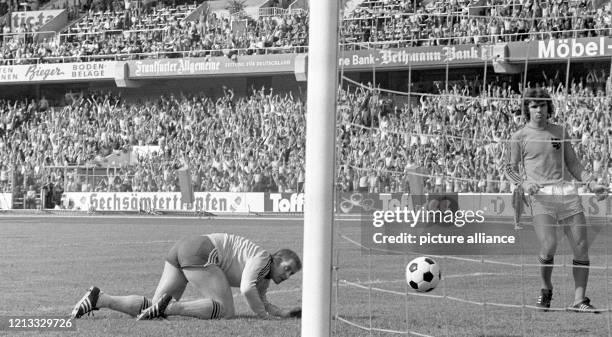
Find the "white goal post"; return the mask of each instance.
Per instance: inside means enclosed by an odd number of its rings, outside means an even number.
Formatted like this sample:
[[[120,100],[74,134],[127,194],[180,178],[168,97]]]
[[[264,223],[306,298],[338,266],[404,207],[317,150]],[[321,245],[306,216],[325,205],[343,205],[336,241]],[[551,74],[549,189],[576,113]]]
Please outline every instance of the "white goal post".
[[[330,336],[331,326],[332,245],[333,227],[335,159],[336,99],[338,84],[337,74],[338,52],[338,0],[310,0],[308,65],[307,76],[307,113],[305,179],[304,238],[302,303],[303,309],[301,336]]]

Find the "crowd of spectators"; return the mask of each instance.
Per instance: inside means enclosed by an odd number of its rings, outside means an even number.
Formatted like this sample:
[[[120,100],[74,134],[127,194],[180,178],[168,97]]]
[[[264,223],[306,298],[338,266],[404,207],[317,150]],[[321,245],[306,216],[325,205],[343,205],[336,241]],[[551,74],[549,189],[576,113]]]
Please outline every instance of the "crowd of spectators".
[[[152,7],[125,8],[123,4],[116,1],[109,4],[108,8],[91,10],[79,20],[54,37],[40,36],[27,32],[37,31],[37,27],[21,27],[16,31],[8,34],[0,52],[0,64],[22,64],[42,62],[76,62],[98,60],[121,60],[135,58],[148,58],[226,56],[232,58],[242,55],[294,52],[304,52],[307,45],[308,17],[306,11],[274,17],[245,18],[236,20],[203,10],[196,20],[186,20],[187,16],[196,9],[195,5],[170,6],[162,4]]]
[[[414,2],[401,0],[377,0],[364,2],[345,16],[341,38],[342,42],[357,47],[365,43],[372,43],[385,46],[398,47],[431,45],[472,44],[535,40],[541,40],[551,38],[572,38],[594,36],[610,36],[612,32],[612,15],[609,6],[594,6],[590,1],[584,0],[577,1],[563,0],[546,1],[536,0],[500,0],[474,1],[463,0],[441,1],[431,1],[424,5],[419,1]]]
[[[426,192],[510,192],[511,185],[499,169],[506,155],[506,144],[512,133],[524,124],[520,105],[521,91],[512,89],[509,83],[495,81],[482,90],[474,90],[481,86],[477,80],[471,81],[466,80],[451,86],[449,91],[439,87],[437,95],[422,95],[418,104],[399,106],[389,106],[386,97],[372,89],[360,87],[354,90],[342,91],[340,97],[340,123],[341,127],[339,162],[341,169],[338,178],[340,189],[345,191],[358,190],[374,192],[392,192],[409,190],[409,180],[415,167],[424,168]],[[540,83],[527,83],[527,85],[545,87],[551,92],[556,110],[550,121],[567,126],[578,156],[588,169],[592,170],[601,178],[601,182],[612,186],[612,163],[610,159],[612,134],[611,99],[601,90],[594,90],[580,82],[572,82],[568,96],[563,85],[553,79]]]
[[[160,3],[155,6],[130,6],[130,2],[116,0],[75,2],[61,2],[72,9],[78,5],[85,12],[81,18],[54,36],[37,36],[38,26],[24,23],[12,28],[4,26],[2,48],[0,52],[0,64],[13,64],[43,62],[74,62],[109,59],[184,57],[191,56],[226,56],[232,58],[242,55],[291,52],[304,52],[308,42],[308,13],[304,11],[292,12],[277,16],[241,17],[226,17],[204,9],[197,18],[186,19],[196,8],[195,4],[172,5]],[[340,39],[345,48],[380,47],[398,47],[461,44],[474,44],[519,41],[538,39],[607,36],[612,35],[612,12],[609,5],[596,6],[590,1],[555,0],[550,2],[539,0],[488,1],[462,0],[429,2],[396,0],[365,1],[345,14],[342,23]]]
[[[51,107],[45,98],[39,100],[0,100],[0,189],[7,189],[11,180],[19,194],[53,184],[57,198],[65,191],[179,191],[177,170],[186,165],[190,168],[195,191],[302,192],[304,183],[305,103],[300,96],[275,94],[272,89],[255,89],[246,97],[236,97],[231,89],[224,88],[224,94],[217,98],[200,95],[168,94],[157,99],[132,102],[112,93],[91,93],[67,95],[63,107]],[[338,117],[338,190],[345,191],[396,192],[410,190],[411,169],[418,166],[424,168],[426,192],[510,192],[510,185],[499,169],[506,152],[505,142],[523,122],[520,106],[520,88],[514,90],[509,83],[490,81],[484,88],[477,79],[469,81],[465,79],[447,89],[439,88],[435,95],[419,94],[419,103],[398,105],[377,89],[364,86],[339,88]],[[612,143],[612,105],[609,97],[577,81],[567,89],[552,78],[549,82],[526,85],[547,87],[553,95],[557,109],[552,121],[567,125],[579,158],[608,185],[612,174]],[[110,168],[98,168],[100,159],[112,154],[129,152],[133,146],[152,146],[155,150],[139,156],[136,163],[116,165]],[[80,166],[82,169],[56,169],[64,166]]]
[[[290,95],[283,96],[274,94],[272,90],[254,90],[249,97],[234,97],[232,89],[226,89],[224,95],[216,99],[202,95],[191,96],[170,94],[159,99],[129,103],[111,93],[68,96],[66,105],[60,108],[42,108],[43,104],[6,101],[0,120],[0,163],[11,163],[5,176],[15,176],[15,185],[23,191],[30,185],[41,186],[50,182],[57,186],[66,186],[65,191],[178,191],[176,169],[188,163],[196,191],[267,191],[271,190],[296,191],[303,187],[304,176],[303,172],[305,113],[302,101]],[[47,169],[54,166],[74,165],[95,167],[99,159],[116,152],[127,151],[134,145],[154,145],[158,151],[139,156],[137,165],[126,165],[108,170],[106,175],[93,178],[88,175],[79,175],[77,170]]]

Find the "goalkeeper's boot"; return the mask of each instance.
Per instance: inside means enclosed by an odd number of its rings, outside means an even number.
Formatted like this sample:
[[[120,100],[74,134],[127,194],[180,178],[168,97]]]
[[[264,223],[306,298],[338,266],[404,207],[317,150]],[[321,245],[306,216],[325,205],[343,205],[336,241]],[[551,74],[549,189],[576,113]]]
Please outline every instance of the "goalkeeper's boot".
[[[536,307],[541,311],[548,311],[551,305],[552,295],[552,290],[550,289],[541,289],[541,293],[536,303]]]
[[[96,306],[100,294],[100,290],[97,286],[92,286],[85,294],[79,302],[75,306],[72,311],[71,316],[73,318],[79,318],[86,314],[91,314],[93,315],[92,311],[99,310]]]
[[[582,301],[566,309],[570,311],[581,313],[591,313],[598,314],[602,312],[598,310],[594,307],[594,306],[590,304],[590,299],[586,296]]]
[[[172,298],[169,294],[163,294],[159,300],[155,303],[146,309],[142,311],[142,313],[137,316],[136,320],[149,320],[157,318],[166,318],[165,311]]]

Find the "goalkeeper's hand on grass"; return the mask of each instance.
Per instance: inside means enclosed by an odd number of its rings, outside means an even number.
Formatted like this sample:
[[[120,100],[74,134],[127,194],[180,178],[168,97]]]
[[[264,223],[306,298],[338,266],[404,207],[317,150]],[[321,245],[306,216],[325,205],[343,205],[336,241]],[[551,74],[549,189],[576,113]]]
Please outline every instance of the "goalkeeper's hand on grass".
[[[281,317],[267,313],[264,315],[258,315],[259,318],[265,320],[280,320],[281,318]]]
[[[294,308],[289,310],[288,315],[288,317],[299,318],[301,318],[302,310],[300,307],[296,307]]]

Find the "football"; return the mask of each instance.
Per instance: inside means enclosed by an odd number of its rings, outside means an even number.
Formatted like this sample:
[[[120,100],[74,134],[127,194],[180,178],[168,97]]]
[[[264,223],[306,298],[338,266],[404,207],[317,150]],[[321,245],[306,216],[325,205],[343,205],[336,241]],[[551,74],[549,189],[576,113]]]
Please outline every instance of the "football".
[[[419,292],[428,292],[434,289],[441,279],[441,273],[439,264],[429,257],[417,257],[408,263],[406,267],[406,281],[411,288]]]

